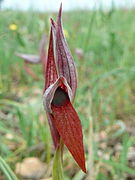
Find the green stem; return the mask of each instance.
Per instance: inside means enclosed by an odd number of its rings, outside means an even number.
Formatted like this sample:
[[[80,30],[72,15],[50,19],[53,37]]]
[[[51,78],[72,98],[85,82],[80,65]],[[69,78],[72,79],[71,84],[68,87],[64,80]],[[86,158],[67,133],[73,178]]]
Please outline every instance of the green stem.
[[[61,140],[60,143],[56,150],[56,151],[53,164],[53,165],[52,180],[64,180],[63,167],[62,159],[63,153],[63,143]]]

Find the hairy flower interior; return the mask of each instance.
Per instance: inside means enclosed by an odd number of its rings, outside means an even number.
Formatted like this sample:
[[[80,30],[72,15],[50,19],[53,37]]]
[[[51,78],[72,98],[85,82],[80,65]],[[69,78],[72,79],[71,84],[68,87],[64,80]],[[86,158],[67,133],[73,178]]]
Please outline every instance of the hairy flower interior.
[[[65,105],[69,100],[68,94],[60,87],[58,87],[55,92],[52,102],[52,105],[59,107]]]

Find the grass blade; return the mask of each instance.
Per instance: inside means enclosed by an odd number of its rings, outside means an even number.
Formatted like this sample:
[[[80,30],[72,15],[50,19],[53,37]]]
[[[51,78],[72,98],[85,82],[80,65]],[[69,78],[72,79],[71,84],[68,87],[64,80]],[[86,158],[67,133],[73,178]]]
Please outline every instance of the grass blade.
[[[18,180],[18,179],[11,169],[8,165],[1,156],[0,159],[0,168],[5,175],[8,179],[9,180]]]

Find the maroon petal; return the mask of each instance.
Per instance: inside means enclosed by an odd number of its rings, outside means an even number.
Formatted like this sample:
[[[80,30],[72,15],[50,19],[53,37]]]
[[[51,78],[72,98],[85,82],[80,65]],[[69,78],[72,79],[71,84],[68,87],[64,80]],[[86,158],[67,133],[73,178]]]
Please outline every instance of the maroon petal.
[[[52,107],[51,105],[52,110],[53,114],[52,112],[53,120],[52,118],[53,123],[57,129],[64,143],[67,147],[68,149],[71,153],[75,160],[83,171],[86,172],[85,163],[84,151],[83,144],[83,138],[81,125],[80,120],[76,112],[73,107],[68,98],[63,101],[64,102],[59,102],[59,100],[54,102],[52,102]]]
[[[53,38],[52,29],[51,27],[50,37],[49,44],[48,55],[46,64],[44,65],[45,67],[44,66],[45,70],[45,90],[52,84],[56,81],[58,77],[56,67],[54,56],[53,42]]]
[[[56,46],[56,53],[55,51],[56,59],[56,64],[58,67],[58,72],[59,76],[64,76],[67,81],[67,82],[71,88],[73,93],[73,97],[75,96],[77,84],[76,70],[72,55],[71,54],[70,49],[69,51],[68,45],[65,39],[62,28],[61,16],[62,12],[62,5],[61,5],[58,16],[58,18],[56,26]]]
[[[60,138],[59,134],[53,123],[52,119],[53,119],[52,115],[50,114],[51,110],[50,105],[51,107],[51,103],[53,96],[53,92],[55,91],[55,87],[57,84],[56,82],[58,77],[55,62],[54,57],[53,40],[52,28],[51,27],[50,36],[48,52],[48,56],[46,60],[44,60],[44,64],[42,63],[44,67],[45,81],[44,95],[43,99],[44,101],[44,105],[47,115],[50,128],[53,141],[55,147],[56,149],[59,143],[60,139]],[[42,46],[44,43],[41,45]],[[43,49],[42,51],[44,52]],[[42,50],[42,47],[41,48]]]
[[[55,123],[51,123],[55,120],[53,120],[53,116],[49,113],[47,113],[48,122],[49,124],[52,137],[55,149],[57,148],[59,143],[60,143],[60,136],[54,124]]]

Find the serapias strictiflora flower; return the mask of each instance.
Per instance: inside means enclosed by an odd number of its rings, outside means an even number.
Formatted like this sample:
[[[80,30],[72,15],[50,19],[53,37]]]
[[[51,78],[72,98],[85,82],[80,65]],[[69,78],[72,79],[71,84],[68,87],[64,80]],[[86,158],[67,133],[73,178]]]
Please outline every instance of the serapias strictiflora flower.
[[[37,76],[36,75],[28,65],[29,64],[37,64],[41,63],[43,67],[43,71],[44,69],[44,64],[46,61],[46,47],[45,49],[47,42],[47,37],[44,33],[40,42],[39,49],[39,55],[28,54],[22,53],[16,53],[17,56],[22,58],[24,61],[24,68],[27,73],[34,78],[37,79]]]
[[[39,55],[28,54],[22,53],[16,53],[17,56],[22,58],[22,59],[28,63],[32,64],[36,64],[45,62],[46,60],[46,52],[45,47],[47,43],[47,37],[44,33],[43,35],[40,42],[39,47]]]
[[[77,113],[74,108],[72,104],[75,96],[77,85],[76,69],[71,53],[69,49],[63,33],[61,18],[62,12],[62,5],[61,5],[58,16],[58,19],[56,23],[51,19],[51,26],[48,53],[47,59],[45,67],[45,80],[44,97],[43,95],[44,101],[44,105],[47,115],[48,119],[55,148],[57,148],[60,142],[60,137],[65,144],[77,163],[84,172],[86,172],[85,161],[82,130],[81,123]]]

